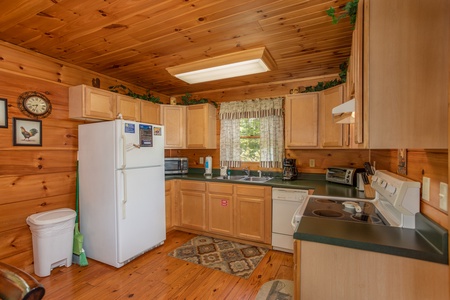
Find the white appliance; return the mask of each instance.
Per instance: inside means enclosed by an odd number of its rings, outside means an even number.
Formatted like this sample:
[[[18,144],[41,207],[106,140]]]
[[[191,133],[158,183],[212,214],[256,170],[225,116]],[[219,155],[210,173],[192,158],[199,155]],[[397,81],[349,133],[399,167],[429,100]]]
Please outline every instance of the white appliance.
[[[308,191],[306,190],[280,188],[272,188],[272,244],[273,249],[293,253],[293,238],[294,230],[291,224],[291,219],[298,207],[302,205],[306,200],[308,196]]]
[[[375,225],[382,225],[415,229],[415,214],[420,213],[420,183],[387,171],[379,170],[372,176],[372,181],[371,185],[376,192],[375,198],[371,200],[367,199],[341,197],[319,196],[312,195],[297,209],[292,217],[291,224],[293,229],[296,230],[300,221],[303,216],[323,218],[330,218],[337,220],[364,223]]]
[[[84,247],[87,257],[118,268],[147,251],[164,243],[166,237],[165,228],[164,155],[164,126],[121,120],[111,121],[80,125],[78,130],[79,138],[79,190],[80,212],[80,229],[84,237]]]

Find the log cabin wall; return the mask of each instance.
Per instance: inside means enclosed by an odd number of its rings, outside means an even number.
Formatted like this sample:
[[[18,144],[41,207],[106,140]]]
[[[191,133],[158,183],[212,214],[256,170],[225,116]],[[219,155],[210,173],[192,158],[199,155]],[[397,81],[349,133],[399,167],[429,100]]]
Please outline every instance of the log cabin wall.
[[[108,86],[122,84],[141,94],[145,89],[71,65],[68,65],[41,55],[5,43],[0,41],[0,97],[8,100],[8,127],[0,129],[0,260],[32,273],[33,269],[33,262],[31,232],[26,222],[27,216],[36,213],[65,207],[75,209],[77,149],[78,151],[77,128],[82,122],[69,119],[68,104],[68,86],[81,84],[92,85],[92,79],[99,78],[103,89],[108,90]],[[21,113],[17,105],[17,96],[26,91],[36,91],[45,94],[52,104],[52,113],[42,121],[42,146],[13,146],[13,118],[29,118]],[[169,97],[154,92],[154,96],[159,96],[163,102],[168,103]]]

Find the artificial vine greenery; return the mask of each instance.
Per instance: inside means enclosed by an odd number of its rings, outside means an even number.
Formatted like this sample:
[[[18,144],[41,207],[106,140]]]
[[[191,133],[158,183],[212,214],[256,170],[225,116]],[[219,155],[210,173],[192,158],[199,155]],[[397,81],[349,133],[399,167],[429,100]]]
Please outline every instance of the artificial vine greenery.
[[[334,7],[330,7],[326,12],[332,19],[333,24],[337,24],[341,19],[347,17],[347,15],[350,19],[350,23],[353,27],[354,28],[356,21],[357,13],[357,9],[359,0],[353,0],[349,2],[348,2],[343,9],[344,13],[339,14],[341,15],[336,16]]]
[[[115,86],[111,86],[110,85],[109,90],[113,92],[119,93],[119,90],[122,90],[125,95],[143,100],[148,101],[155,103],[160,103],[162,104],[159,97],[156,97],[151,94],[149,90],[147,90],[145,94],[139,94],[135,93],[130,89],[123,85],[117,85]]]
[[[347,71],[348,67],[348,59],[339,66],[339,67],[341,71],[340,71],[339,75],[340,79],[335,79],[330,81],[322,82],[318,82],[316,86],[308,86],[300,93],[314,92],[321,91],[338,85],[346,82]]]
[[[211,102],[217,109],[218,105],[216,102],[209,100],[205,98],[195,99],[191,99],[192,95],[193,94],[187,93],[183,96],[181,96],[182,103],[180,104],[185,105],[190,105],[206,103]]]

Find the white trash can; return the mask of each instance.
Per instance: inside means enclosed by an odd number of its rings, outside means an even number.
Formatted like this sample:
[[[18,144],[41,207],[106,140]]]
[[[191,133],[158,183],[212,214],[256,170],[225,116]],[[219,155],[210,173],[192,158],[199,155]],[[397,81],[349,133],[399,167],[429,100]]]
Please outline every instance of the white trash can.
[[[29,216],[26,221],[29,226],[32,233],[33,252],[34,264],[34,272],[37,276],[42,277],[49,276],[53,268],[63,266],[69,267],[72,263],[73,241],[74,229],[76,213],[73,209],[63,208],[35,214]]]

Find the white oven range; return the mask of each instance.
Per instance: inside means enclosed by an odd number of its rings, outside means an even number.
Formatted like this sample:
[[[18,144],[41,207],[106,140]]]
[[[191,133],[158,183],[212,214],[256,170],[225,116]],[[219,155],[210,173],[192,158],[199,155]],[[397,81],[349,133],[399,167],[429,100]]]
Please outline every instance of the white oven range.
[[[292,217],[291,224],[295,231],[303,216],[323,218],[330,218],[343,221],[360,222],[376,225],[382,225],[407,228],[415,228],[415,214],[420,212],[420,183],[383,170],[378,170],[372,177],[371,187],[376,191],[374,199],[353,198],[310,195],[296,211]]]

